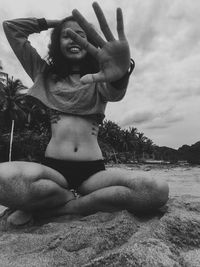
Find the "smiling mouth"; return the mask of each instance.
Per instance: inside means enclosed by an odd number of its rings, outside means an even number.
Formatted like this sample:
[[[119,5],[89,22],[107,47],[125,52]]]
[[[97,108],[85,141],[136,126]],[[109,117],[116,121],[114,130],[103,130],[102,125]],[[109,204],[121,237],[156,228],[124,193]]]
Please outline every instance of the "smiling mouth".
[[[70,49],[69,47],[69,51],[72,53],[78,53],[82,50],[78,47],[71,47]]]

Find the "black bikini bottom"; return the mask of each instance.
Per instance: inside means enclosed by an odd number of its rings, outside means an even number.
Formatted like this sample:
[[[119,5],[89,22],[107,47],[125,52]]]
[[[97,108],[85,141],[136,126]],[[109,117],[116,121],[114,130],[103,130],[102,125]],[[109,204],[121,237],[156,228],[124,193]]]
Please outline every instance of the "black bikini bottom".
[[[105,167],[104,160],[86,161],[68,161],[56,159],[48,157],[45,157],[42,162],[42,164],[47,166],[56,170],[63,175],[66,179],[69,185],[69,189],[76,189],[86,180],[91,176],[96,173],[100,171],[105,170]]]

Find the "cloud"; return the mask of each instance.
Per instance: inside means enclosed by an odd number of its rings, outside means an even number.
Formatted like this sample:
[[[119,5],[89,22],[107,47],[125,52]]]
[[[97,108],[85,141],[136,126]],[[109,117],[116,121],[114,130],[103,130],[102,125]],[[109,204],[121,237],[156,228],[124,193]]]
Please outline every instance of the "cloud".
[[[120,123],[121,126],[126,126],[134,124],[140,124],[148,122],[152,120],[153,120],[154,116],[154,114],[150,111],[151,112],[147,111],[142,111],[138,112],[134,112],[126,115],[125,116],[121,122]]]
[[[158,118],[154,118],[156,119],[151,123],[147,124],[149,125],[144,126],[145,129],[149,129],[153,130],[162,129],[170,128],[170,127],[175,125],[181,121],[183,121],[184,117],[180,115],[176,115],[175,113],[174,117],[172,114],[172,116],[168,116],[161,118],[162,117]]]
[[[154,123],[145,127],[145,129],[154,130],[161,129],[165,129],[169,127],[169,125],[165,123],[161,122],[157,122],[159,123]]]
[[[172,107],[169,107],[165,109],[157,110],[159,109],[155,107],[148,110],[134,111],[136,112],[133,111],[125,115],[121,121],[119,122],[120,126],[125,127],[133,125],[139,127],[143,127],[146,129],[159,129],[168,128],[173,125],[175,125],[179,122],[184,120],[184,114],[179,112]]]
[[[152,100],[175,101],[182,95],[194,94],[198,94],[197,86],[200,84],[200,77],[198,74],[200,71],[200,58],[199,54],[200,36],[200,29],[199,27],[200,19],[196,10],[199,10],[200,6],[197,0],[190,4],[186,1],[183,3],[177,0],[172,2],[166,1],[160,1],[157,10],[156,7],[157,1],[145,1],[140,4],[137,2],[139,9],[136,8],[135,15],[130,18],[131,22],[129,26],[130,28],[129,32],[133,32],[131,39],[134,45],[134,52],[136,64],[135,75],[136,83],[140,84],[138,89],[146,92],[146,97],[151,97]],[[140,17],[144,9],[142,19]]]

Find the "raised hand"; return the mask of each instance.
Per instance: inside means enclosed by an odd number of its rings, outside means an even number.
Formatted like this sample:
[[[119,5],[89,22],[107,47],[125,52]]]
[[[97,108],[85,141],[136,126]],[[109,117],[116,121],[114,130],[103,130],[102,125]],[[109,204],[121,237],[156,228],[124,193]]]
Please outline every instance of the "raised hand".
[[[93,74],[88,74],[82,77],[81,80],[82,83],[89,83],[102,81],[103,82],[112,82],[120,79],[127,71],[130,65],[130,52],[128,42],[125,35],[124,30],[122,10],[119,7],[117,10],[117,24],[118,40],[115,39],[109,27],[105,17],[98,3],[94,2],[93,4],[93,8],[97,17],[100,27],[106,39],[106,41],[98,34],[90,23],[81,15],[79,11],[75,9],[72,13],[74,17],[86,33],[98,46],[98,49],[94,46],[77,34],[70,29],[67,30],[70,37],[78,44],[98,60],[100,68],[100,72]]]

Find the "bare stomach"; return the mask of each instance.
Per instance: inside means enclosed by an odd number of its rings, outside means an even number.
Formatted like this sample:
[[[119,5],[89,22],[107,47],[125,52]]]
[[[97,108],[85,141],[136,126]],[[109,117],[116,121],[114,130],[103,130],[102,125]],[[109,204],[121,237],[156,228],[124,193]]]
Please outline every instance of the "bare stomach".
[[[81,117],[64,115],[60,115],[59,119],[56,123],[52,123],[52,137],[46,149],[45,156],[48,157],[64,160],[83,161],[88,161],[102,159],[102,153],[98,144],[97,137],[99,128],[98,124],[91,120],[86,119]]]

